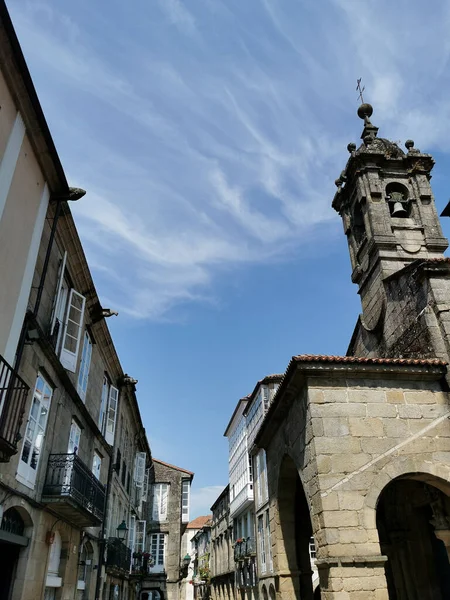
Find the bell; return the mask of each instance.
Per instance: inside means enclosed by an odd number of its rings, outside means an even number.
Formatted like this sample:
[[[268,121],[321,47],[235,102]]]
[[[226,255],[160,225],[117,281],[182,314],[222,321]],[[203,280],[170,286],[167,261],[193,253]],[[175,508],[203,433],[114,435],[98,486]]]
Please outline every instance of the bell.
[[[401,202],[398,201],[394,203],[394,204],[392,212],[392,217],[407,217],[407,212]]]

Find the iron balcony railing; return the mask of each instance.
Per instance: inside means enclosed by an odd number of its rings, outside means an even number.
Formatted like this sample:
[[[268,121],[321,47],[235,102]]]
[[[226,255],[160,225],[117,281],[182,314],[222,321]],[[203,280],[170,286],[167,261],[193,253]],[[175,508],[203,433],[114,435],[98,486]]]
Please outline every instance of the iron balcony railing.
[[[116,538],[109,538],[107,542],[107,552],[106,567],[122,570],[129,574],[131,562],[131,550],[126,546],[124,542]]]
[[[254,537],[248,537],[245,542],[245,556],[251,556],[256,555],[256,541]]]
[[[23,419],[26,401],[29,390],[29,386],[19,377],[17,373],[1,355],[0,358],[0,462],[8,462],[11,456],[17,453],[17,445],[20,438],[19,432]]]
[[[234,548],[234,560],[236,561],[244,559],[244,558],[256,555],[256,541],[254,537],[249,537],[236,542]]]
[[[42,493],[43,499],[48,498],[64,500],[68,498],[72,500],[81,508],[91,513],[97,520],[102,521],[104,514],[105,488],[97,479],[90,470],[76,454],[54,454],[49,457],[45,482]]]

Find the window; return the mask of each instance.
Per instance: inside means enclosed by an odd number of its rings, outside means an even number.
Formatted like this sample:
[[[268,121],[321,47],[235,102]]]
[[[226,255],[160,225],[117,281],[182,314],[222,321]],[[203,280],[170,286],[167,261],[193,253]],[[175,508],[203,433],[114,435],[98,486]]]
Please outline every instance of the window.
[[[135,465],[134,480],[137,487],[142,488],[144,484],[145,475],[146,457],[146,452],[136,452]]]
[[[314,537],[311,537],[309,543],[309,551],[311,561],[316,559],[316,549],[315,544]]]
[[[183,480],[182,483],[182,522],[185,523],[189,522],[189,507],[190,485],[190,480]]]
[[[130,516],[129,531],[129,543],[128,545],[131,551],[131,555],[135,551],[135,547],[136,525],[136,517],[134,516]]]
[[[109,392],[109,382],[106,376],[104,376],[103,383],[101,401],[99,417],[98,425],[101,432],[104,433],[105,429],[106,417],[106,411],[108,402]],[[120,470],[120,464],[119,467]]]
[[[96,451],[94,451],[94,453],[92,465],[92,472],[97,479],[100,480],[101,466],[102,462],[102,458],[100,454]]]
[[[146,523],[146,520],[136,520],[135,540],[134,542],[135,552],[144,552],[145,550]]]
[[[86,331],[84,336],[84,340],[81,359],[80,366],[77,388],[79,394],[83,401],[85,400],[87,389],[89,371],[91,359],[92,351],[92,343],[89,335],[87,331]]]
[[[168,497],[169,491],[169,484],[162,483],[152,485],[153,497],[152,516],[152,520],[157,521],[163,521],[167,520]]]
[[[265,540],[265,536],[263,516],[258,516],[258,533],[259,549],[260,561],[261,573],[265,573],[267,569],[266,561]]]
[[[111,385],[109,391],[109,399],[107,415],[106,424],[105,439],[110,445],[114,445],[114,438],[116,418],[117,414],[118,398],[118,389]]]
[[[166,535],[161,533],[150,534],[150,551],[153,561],[153,565],[151,569],[152,572],[160,572],[164,571],[165,555],[166,539]]]
[[[65,269],[67,254],[66,252],[61,261],[53,311],[50,330],[50,335],[56,351],[59,354],[62,365],[68,370],[75,372],[83,324],[85,303],[85,297],[74,289],[70,289],[69,283],[65,277]]]
[[[45,435],[48,416],[52,395],[52,389],[40,373],[38,375],[34,392],[28,421],[20,459],[17,472],[17,479],[25,485],[32,488],[34,487],[42,447]]]
[[[111,445],[114,445],[114,438],[116,423],[118,404],[118,398],[119,392],[117,388],[111,385],[106,375],[104,376],[98,425],[107,442]]]
[[[77,454],[79,448],[81,433],[81,429],[77,423],[72,419],[71,426],[69,436],[68,450],[68,454]]]
[[[268,568],[272,573],[273,569],[273,563],[272,546],[270,529],[270,525],[269,510],[267,510],[265,514],[266,537],[267,543]]]

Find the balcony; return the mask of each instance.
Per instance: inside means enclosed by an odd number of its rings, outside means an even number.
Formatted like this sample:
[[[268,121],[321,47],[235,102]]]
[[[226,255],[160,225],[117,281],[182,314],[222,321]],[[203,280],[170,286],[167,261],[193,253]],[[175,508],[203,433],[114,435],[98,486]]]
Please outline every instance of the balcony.
[[[17,444],[20,438],[19,433],[20,427],[23,420],[24,410],[29,388],[12,367],[0,355],[0,463],[8,462],[13,455],[17,453]]]
[[[42,494],[42,502],[52,505],[52,510],[64,518],[75,523],[80,527],[96,526],[101,524],[104,514],[105,488],[96,478],[90,470],[76,454],[54,454],[49,457],[45,482]]]
[[[253,537],[248,537],[245,542],[245,555],[246,557],[255,556],[256,554],[256,539]]]
[[[230,504],[230,516],[233,517],[239,512],[243,510],[252,504],[254,496],[253,493],[253,483],[247,483],[232,500]]]
[[[129,575],[131,563],[131,550],[126,546],[124,542],[116,538],[109,538],[107,542],[107,550],[106,569],[108,573],[125,573]]]

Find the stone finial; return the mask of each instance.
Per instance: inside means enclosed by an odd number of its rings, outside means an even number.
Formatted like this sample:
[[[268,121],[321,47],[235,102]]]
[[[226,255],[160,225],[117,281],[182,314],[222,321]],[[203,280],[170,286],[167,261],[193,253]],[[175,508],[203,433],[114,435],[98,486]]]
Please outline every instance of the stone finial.
[[[347,149],[350,154],[356,150],[356,144],[354,143],[350,143],[347,145]]]
[[[408,151],[413,148],[414,148],[414,141],[410,139],[409,139],[405,141],[405,146],[408,150]]]
[[[366,103],[364,103],[359,106],[357,113],[360,118],[364,120],[364,121],[369,120],[373,113],[373,108],[370,104]]]
[[[341,178],[337,178],[335,181],[335,185],[340,189],[342,187],[343,183],[343,182]]]

